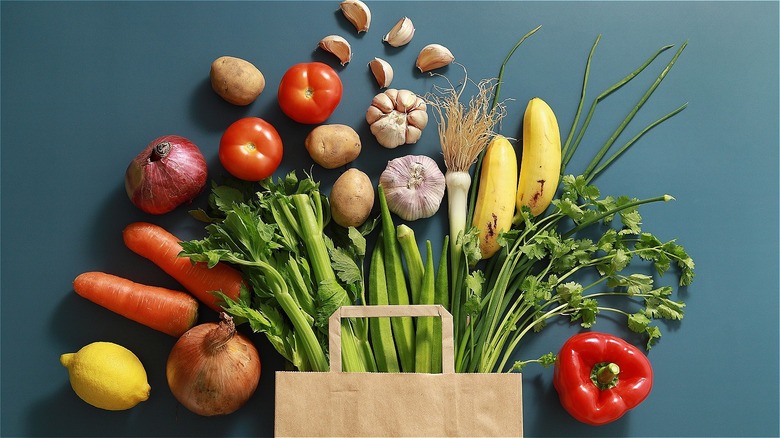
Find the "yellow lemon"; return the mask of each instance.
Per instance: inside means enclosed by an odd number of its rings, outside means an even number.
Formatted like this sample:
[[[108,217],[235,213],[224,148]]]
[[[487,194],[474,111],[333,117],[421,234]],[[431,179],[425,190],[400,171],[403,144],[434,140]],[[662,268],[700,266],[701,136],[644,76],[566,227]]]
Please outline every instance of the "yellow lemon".
[[[71,385],[76,394],[84,401],[96,407],[108,410],[124,410],[132,408],[139,403],[148,399],[150,390],[145,369],[136,355],[125,347],[109,342],[95,342],[85,346],[75,353],[68,353],[61,355],[60,361],[68,370]]]

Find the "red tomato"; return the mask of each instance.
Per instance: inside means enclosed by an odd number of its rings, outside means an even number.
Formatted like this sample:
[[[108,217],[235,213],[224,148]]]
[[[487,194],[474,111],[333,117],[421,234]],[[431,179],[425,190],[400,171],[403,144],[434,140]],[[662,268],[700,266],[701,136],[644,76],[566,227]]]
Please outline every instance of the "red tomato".
[[[307,124],[316,124],[324,122],[333,112],[339,104],[342,94],[342,83],[336,71],[326,64],[319,62],[310,62],[293,65],[284,75],[279,83],[278,98],[281,109],[290,118],[300,123]]]
[[[281,138],[276,130],[272,125],[260,118],[254,117],[246,117],[238,120],[228,127],[221,138],[219,149],[219,158],[224,168],[233,176],[240,179],[250,181],[259,181],[272,175],[281,162],[283,154],[283,146]]]

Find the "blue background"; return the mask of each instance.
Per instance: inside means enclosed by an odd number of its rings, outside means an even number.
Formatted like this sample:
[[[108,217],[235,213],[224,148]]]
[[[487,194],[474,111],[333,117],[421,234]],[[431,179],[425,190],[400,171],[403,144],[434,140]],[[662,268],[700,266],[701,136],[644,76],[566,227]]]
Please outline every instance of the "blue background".
[[[186,206],[164,216],[147,216],[130,204],[122,186],[127,163],[154,137],[175,133],[193,139],[207,157],[212,178],[223,172],[216,155],[220,134],[233,121],[244,116],[261,116],[276,125],[285,140],[285,156],[280,173],[313,165],[302,145],[310,127],[292,123],[277,110],[276,85],[291,64],[320,59],[338,68],[345,86],[343,101],[328,123],[349,123],[362,135],[364,151],[354,164],[377,180],[388,159],[411,153],[427,153],[441,162],[433,121],[418,144],[385,151],[374,141],[362,116],[377,88],[365,64],[377,55],[395,66],[394,87],[425,93],[442,80],[415,72],[414,60],[421,46],[435,41],[449,47],[474,79],[495,77],[506,53],[522,35],[540,24],[543,29],[524,43],[507,67],[502,97],[507,98],[508,115],[500,129],[505,136],[518,137],[525,102],[538,95],[555,109],[565,137],[577,106],[586,55],[597,35],[603,34],[591,70],[590,99],[636,67],[660,46],[690,42],[677,64],[629,128],[627,136],[686,101],[689,108],[649,134],[596,181],[603,194],[649,197],[670,193],[677,201],[643,208],[644,228],[665,240],[678,238],[697,263],[696,281],[679,295],[689,304],[682,323],[662,326],[664,337],[649,354],[655,370],[655,387],[646,401],[617,422],[600,428],[577,423],[561,408],[551,383],[553,370],[530,366],[524,373],[523,412],[527,436],[778,436],[778,2],[369,2],[374,17],[370,31],[358,36],[338,11],[338,2],[2,2],[2,332],[2,436],[264,436],[273,433],[273,372],[284,366],[262,336],[255,336],[265,362],[259,391],[242,410],[223,418],[200,418],[177,404],[166,385],[164,366],[174,339],[124,319],[75,295],[70,282],[82,271],[101,270],[149,284],[178,288],[177,284],[149,262],[124,248],[120,231],[133,220],[153,221],[185,239],[203,236],[202,226],[188,216]],[[132,349],[146,365],[152,390],[151,399],[126,412],[106,412],[81,402],[70,388],[58,356],[97,340],[113,341]],[[211,61],[225,54],[251,60],[265,74],[267,89],[254,104],[240,109],[224,102],[211,91],[207,76]],[[668,50],[640,78],[603,103],[569,171],[580,171],[672,55]],[[515,356],[526,360],[556,349],[579,328],[561,320],[522,342]],[[353,43],[354,59],[345,67],[315,47],[319,39],[336,32]],[[396,50],[381,43],[381,36],[406,14],[418,28],[410,45]],[[413,223],[416,232],[439,247],[447,219],[442,215]],[[630,337],[619,319],[602,318],[593,328]],[[326,190],[339,172],[313,169]],[[462,69],[452,66],[441,71],[457,83],[462,77]]]

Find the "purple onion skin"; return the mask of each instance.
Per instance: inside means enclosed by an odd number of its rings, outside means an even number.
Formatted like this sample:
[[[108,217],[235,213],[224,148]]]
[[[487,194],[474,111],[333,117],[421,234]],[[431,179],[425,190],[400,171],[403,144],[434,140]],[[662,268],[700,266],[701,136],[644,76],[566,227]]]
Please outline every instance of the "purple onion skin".
[[[125,179],[125,187],[128,195],[133,204],[146,213],[158,215],[170,212],[182,204],[190,202],[205,188],[208,174],[205,158],[196,145],[184,137],[172,135],[165,135],[157,138],[148,144],[141,153],[133,159],[126,170]]]

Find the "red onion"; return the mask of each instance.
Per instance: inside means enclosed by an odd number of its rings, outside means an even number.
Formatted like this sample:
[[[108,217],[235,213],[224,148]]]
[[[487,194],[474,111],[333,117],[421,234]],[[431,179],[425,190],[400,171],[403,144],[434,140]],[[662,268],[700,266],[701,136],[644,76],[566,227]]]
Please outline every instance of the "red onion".
[[[232,318],[223,312],[219,323],[204,323],[191,328],[176,342],[167,360],[166,373],[169,386],[176,399],[190,411],[203,416],[227,415],[235,411],[245,404],[255,391],[258,385],[261,371],[261,364],[257,349],[247,337],[236,331]]]
[[[204,157],[196,145],[184,137],[169,135],[158,138],[149,143],[141,153],[133,159],[126,171],[125,180],[125,188],[133,204],[145,212],[152,214],[161,214],[169,212],[185,202],[189,202],[204,189],[207,179],[207,165]]]

